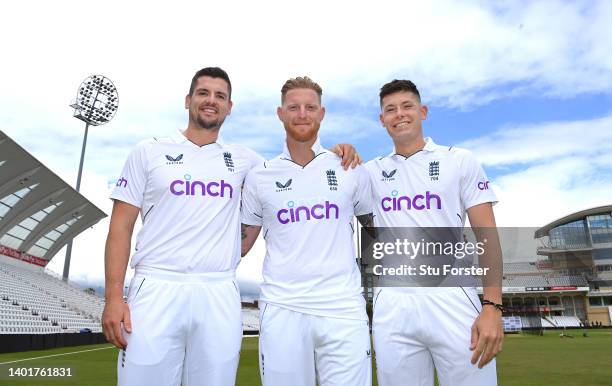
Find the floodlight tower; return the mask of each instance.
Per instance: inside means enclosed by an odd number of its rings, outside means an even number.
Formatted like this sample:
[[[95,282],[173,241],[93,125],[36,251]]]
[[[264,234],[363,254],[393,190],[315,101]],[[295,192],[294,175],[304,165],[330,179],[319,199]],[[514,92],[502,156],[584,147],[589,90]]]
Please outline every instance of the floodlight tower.
[[[98,126],[108,123],[114,116],[118,107],[118,95],[117,90],[111,80],[101,75],[92,75],[83,81],[80,86],[77,94],[76,101],[70,105],[74,110],[74,117],[85,122],[85,129],[76,186],[77,193],[80,190],[81,179],[89,125]],[[63,272],[63,280],[67,282],[69,274],[72,245],[72,239],[67,244],[66,254]]]

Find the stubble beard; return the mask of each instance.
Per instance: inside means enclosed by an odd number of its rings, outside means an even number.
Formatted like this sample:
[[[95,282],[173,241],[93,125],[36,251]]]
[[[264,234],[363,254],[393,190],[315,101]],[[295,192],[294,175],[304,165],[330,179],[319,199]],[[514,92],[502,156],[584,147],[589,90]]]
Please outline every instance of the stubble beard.
[[[224,121],[224,119],[217,120],[213,121],[206,121],[200,117],[198,116],[196,119],[197,126],[202,129],[205,130],[209,130],[213,131],[215,130],[219,130]]]
[[[191,121],[195,123],[197,128],[204,130],[208,130],[212,131],[219,130],[225,119],[225,118],[214,120],[207,121],[200,116],[197,112],[192,114]]]
[[[313,140],[317,136],[320,125],[315,125],[313,129],[304,132],[300,132],[297,130],[292,128],[290,124],[284,124],[286,130],[289,137],[296,141],[301,142],[307,142]]]

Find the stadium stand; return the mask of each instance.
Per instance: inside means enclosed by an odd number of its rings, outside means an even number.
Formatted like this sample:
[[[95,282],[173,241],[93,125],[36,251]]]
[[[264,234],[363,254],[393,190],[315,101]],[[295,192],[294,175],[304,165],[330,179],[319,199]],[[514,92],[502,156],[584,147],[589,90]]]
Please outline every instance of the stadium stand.
[[[551,286],[569,286],[588,287],[588,284],[586,280],[583,276],[571,275],[570,276],[560,277],[553,277],[549,278],[549,283],[550,281]]]
[[[246,334],[259,332],[259,310],[255,308],[242,308],[242,316],[243,332]]]
[[[518,262],[514,263],[504,263],[504,274],[520,274],[524,275],[534,273],[532,274],[537,274],[542,272],[537,266],[535,262]]]
[[[541,323],[542,327],[547,328],[553,328],[557,327],[555,324],[550,321],[547,317],[543,317],[542,319],[541,317]]]
[[[519,316],[505,316],[502,318],[503,324],[504,332],[519,332],[521,331],[523,327],[521,319]]]
[[[513,276],[504,278],[503,282],[503,286],[510,287],[543,287],[550,286],[550,284],[545,277],[539,276]]]
[[[588,287],[587,280],[582,276],[575,275],[554,277],[549,276],[512,275],[514,276],[506,276],[503,281],[503,286],[508,287],[546,287],[565,286]],[[507,267],[504,264],[504,269]]]
[[[538,318],[537,320],[532,317],[528,316],[520,316],[521,324],[523,328],[541,328],[542,326],[542,322],[541,318]]]
[[[40,272],[34,272],[0,262],[0,334],[40,334],[63,333],[76,333],[86,329],[94,333],[102,332],[100,321],[104,305],[104,299],[98,296],[86,293],[82,289],[71,283],[66,283],[50,275]],[[242,312],[243,326],[243,331],[248,334],[259,332],[259,310],[255,308],[243,308]]]
[[[579,327],[581,326],[581,322],[577,317],[573,316],[550,316],[548,318],[552,324],[556,327]]]
[[[25,334],[72,333],[79,332],[83,329],[88,329],[92,332],[102,332],[100,321],[104,303],[102,298],[87,293],[72,284],[68,284],[49,275],[34,272],[0,262],[0,334]]]

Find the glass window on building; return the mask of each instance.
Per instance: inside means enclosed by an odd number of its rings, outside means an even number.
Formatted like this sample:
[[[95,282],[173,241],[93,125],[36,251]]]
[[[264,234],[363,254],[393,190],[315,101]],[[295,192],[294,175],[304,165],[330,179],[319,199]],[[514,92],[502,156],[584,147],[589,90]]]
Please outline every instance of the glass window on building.
[[[577,295],[574,299],[575,307],[575,311],[574,309],[575,316],[579,318],[580,320],[584,320],[586,317],[584,310],[585,312],[585,307],[584,302],[582,297],[578,296]]]
[[[606,306],[612,306],[612,296],[604,296],[603,299],[603,305]]]
[[[602,306],[603,304],[602,298],[600,297],[590,297],[589,300],[589,305],[592,306]]]
[[[585,223],[583,220],[580,220],[565,224],[552,229],[549,234],[552,248],[567,249],[573,249],[589,247],[590,244],[586,230]]]
[[[587,217],[592,237],[593,243],[612,243],[612,214],[601,214]]]
[[[592,253],[593,259],[596,260],[612,259],[612,248],[601,248],[599,249],[594,249]]]

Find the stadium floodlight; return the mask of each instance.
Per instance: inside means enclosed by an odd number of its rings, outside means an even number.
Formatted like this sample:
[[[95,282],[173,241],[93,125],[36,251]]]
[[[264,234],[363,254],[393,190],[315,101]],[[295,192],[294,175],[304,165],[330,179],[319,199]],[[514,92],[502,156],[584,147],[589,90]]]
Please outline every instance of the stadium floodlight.
[[[80,190],[81,179],[89,125],[98,126],[108,123],[114,116],[118,108],[118,95],[116,87],[111,80],[102,75],[92,75],[83,81],[79,88],[75,102],[69,106],[74,109],[74,117],[85,122],[85,129],[80,160],[76,186],[77,193]],[[63,280],[67,282],[69,274],[72,245],[72,240],[70,240],[67,245],[66,255],[63,272]]]
[[[70,106],[74,108],[74,117],[86,122],[86,125],[98,126],[109,122],[114,116],[118,108],[118,97],[117,90],[112,81],[104,76],[100,75],[93,75],[84,80],[79,88],[76,101]]]

